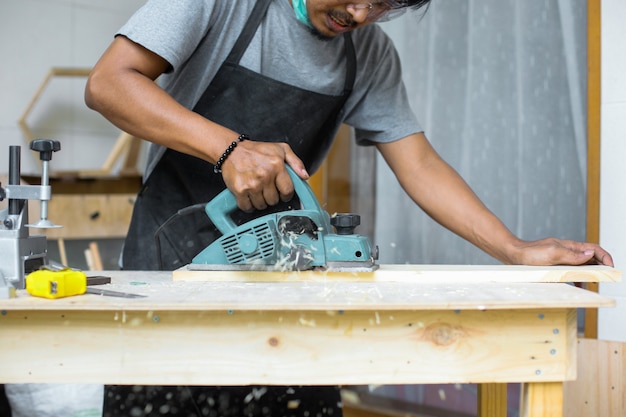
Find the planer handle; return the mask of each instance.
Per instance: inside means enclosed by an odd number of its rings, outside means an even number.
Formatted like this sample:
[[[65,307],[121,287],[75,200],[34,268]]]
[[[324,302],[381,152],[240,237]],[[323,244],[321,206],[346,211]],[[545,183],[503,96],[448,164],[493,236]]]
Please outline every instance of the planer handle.
[[[217,229],[223,234],[227,234],[237,228],[237,224],[233,220],[231,216],[238,208],[234,194],[229,189],[225,189],[213,199],[206,204],[205,211],[208,216]],[[298,176],[289,165],[285,165],[294,185],[295,193],[299,198],[303,209],[319,212],[324,212],[309,184]]]

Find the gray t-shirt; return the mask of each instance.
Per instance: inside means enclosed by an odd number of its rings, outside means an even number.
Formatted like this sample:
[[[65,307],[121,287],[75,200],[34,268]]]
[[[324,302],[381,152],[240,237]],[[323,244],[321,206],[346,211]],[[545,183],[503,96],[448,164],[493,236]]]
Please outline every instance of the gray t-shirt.
[[[193,108],[227,56],[244,26],[256,0],[150,0],[117,32],[169,61],[173,69],[159,79],[160,84],[170,95],[187,108]],[[325,94],[340,95],[343,89],[346,63],[343,36],[328,40],[322,40],[312,34],[307,27],[296,19],[290,0],[273,0],[265,17],[240,62],[242,66],[267,76],[298,87]],[[357,73],[354,88],[344,108],[344,123],[354,127],[357,144],[394,141],[422,130],[410,107],[402,80],[399,57],[391,41],[379,26],[372,24],[352,32],[357,58]],[[151,146],[147,172],[151,171],[164,149],[158,146]]]

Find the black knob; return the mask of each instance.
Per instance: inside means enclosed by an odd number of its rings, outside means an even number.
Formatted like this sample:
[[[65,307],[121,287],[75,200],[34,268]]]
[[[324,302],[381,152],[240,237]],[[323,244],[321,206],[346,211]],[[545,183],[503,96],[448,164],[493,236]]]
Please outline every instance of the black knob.
[[[360,215],[356,214],[348,213],[335,214],[335,215],[331,217],[331,225],[335,227],[337,234],[342,235],[347,235],[354,234],[354,230],[360,223]]]
[[[50,161],[52,158],[52,153],[60,150],[61,148],[60,142],[58,141],[46,139],[35,139],[30,144],[30,149],[34,151],[38,151],[40,154],[40,160],[45,161]]]

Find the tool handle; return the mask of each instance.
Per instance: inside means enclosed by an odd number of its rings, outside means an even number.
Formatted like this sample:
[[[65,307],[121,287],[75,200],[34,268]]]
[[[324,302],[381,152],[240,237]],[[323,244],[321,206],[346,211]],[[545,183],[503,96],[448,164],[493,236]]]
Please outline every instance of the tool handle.
[[[21,146],[9,146],[9,172],[8,185],[20,185],[21,169]],[[17,215],[21,212],[24,202],[19,200],[13,199],[9,199],[8,206],[8,215]]]
[[[61,148],[60,142],[55,140],[45,139],[38,139],[31,141],[30,146],[31,150],[39,152],[41,161],[51,161],[53,152],[58,152]]]
[[[229,189],[225,189],[206,205],[205,210],[208,216],[217,229],[223,234],[227,234],[237,227],[231,216],[238,208],[236,198]],[[299,199],[303,209],[322,212],[323,210],[309,184],[295,173],[291,167],[287,165],[286,167],[294,185],[295,192]]]

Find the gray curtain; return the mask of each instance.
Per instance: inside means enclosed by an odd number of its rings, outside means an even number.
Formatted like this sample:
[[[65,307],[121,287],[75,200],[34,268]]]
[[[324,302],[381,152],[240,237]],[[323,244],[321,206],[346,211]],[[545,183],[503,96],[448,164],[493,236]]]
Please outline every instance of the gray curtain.
[[[433,146],[462,176],[491,210],[517,235],[527,240],[551,236],[581,240],[585,239],[586,176],[586,0],[433,0],[427,12],[409,12],[401,18],[382,25],[396,44],[402,59],[404,75],[412,106]],[[489,264],[498,262],[432,221],[403,193],[384,161],[377,160],[374,242],[380,246],[381,263],[452,264]]]
[[[434,147],[458,171],[490,209],[495,212],[514,233],[527,240],[551,236],[581,240],[585,239],[586,172],[586,0],[433,0],[427,13],[415,12],[383,25],[396,44],[402,59],[405,81],[413,107]],[[403,193],[384,161],[379,157],[376,164],[374,207],[368,207],[366,198],[358,199],[358,206],[375,213],[374,240],[380,247],[380,263],[449,264],[492,264],[498,262],[432,221]],[[476,394],[471,385],[458,385],[443,399],[425,386],[370,386],[369,393],[466,413],[475,413],[475,404],[462,398]],[[371,167],[372,154],[360,149],[356,157],[355,171],[362,179]],[[510,398],[509,416],[517,416],[517,398]]]

